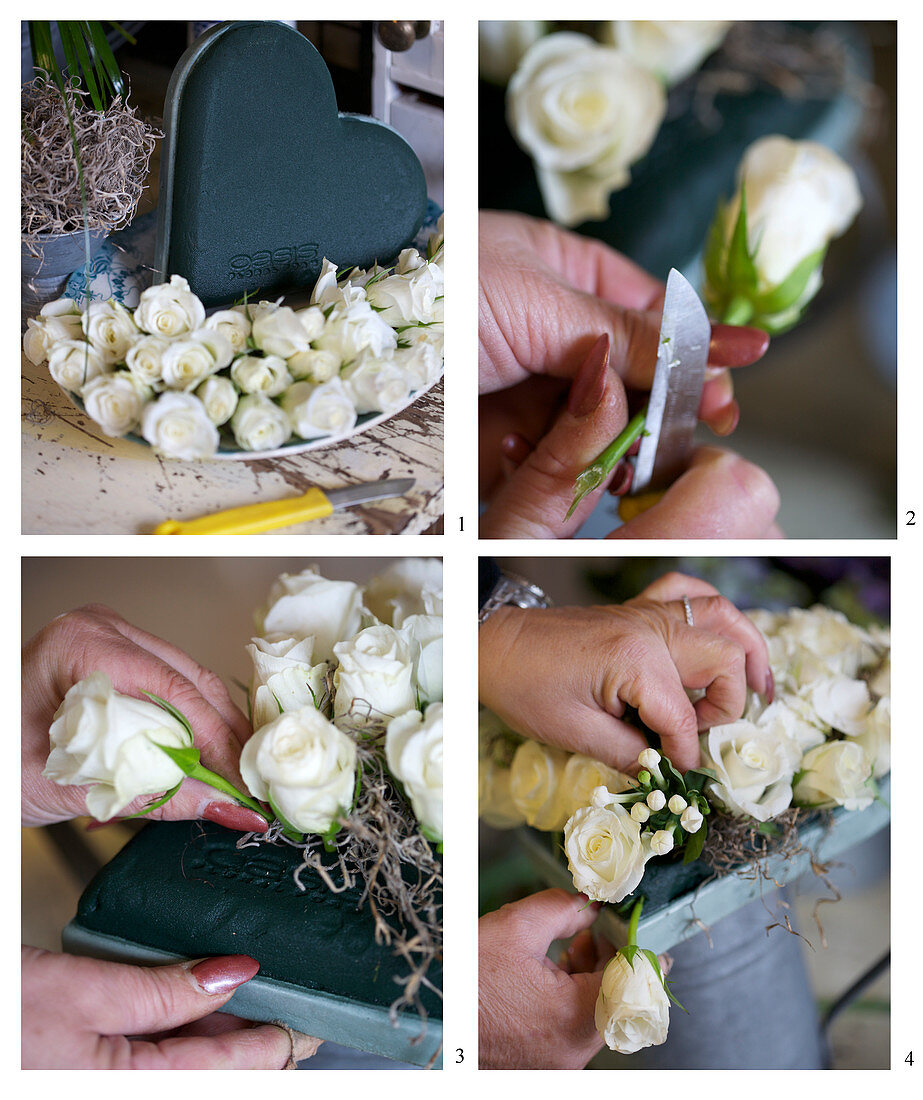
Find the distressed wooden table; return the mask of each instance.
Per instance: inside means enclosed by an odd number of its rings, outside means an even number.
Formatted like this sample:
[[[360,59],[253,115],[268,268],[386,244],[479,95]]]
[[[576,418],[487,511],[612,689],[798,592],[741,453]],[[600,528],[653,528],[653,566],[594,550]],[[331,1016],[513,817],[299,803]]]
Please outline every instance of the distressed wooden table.
[[[439,383],[403,411],[366,432],[326,448],[282,458],[186,462],[156,457],[148,447],[132,441],[108,438],[75,406],[51,379],[45,366],[36,367],[22,356],[22,534],[146,534],[165,519],[187,519],[233,507],[298,495],[314,485],[327,490],[364,482],[411,476],[417,482],[407,496],[342,510],[325,518],[281,529],[272,534],[410,534],[439,533],[443,511],[443,382]]]

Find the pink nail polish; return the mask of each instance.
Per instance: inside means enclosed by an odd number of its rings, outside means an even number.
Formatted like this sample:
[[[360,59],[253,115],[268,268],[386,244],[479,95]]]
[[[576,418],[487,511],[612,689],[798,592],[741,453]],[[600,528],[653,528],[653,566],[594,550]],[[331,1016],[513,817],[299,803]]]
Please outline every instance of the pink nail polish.
[[[773,674],[771,669],[767,672],[765,693],[767,702],[772,703],[774,698],[775,687]]]
[[[205,820],[218,824],[230,829],[247,832],[266,832],[269,822],[253,810],[238,804],[214,801],[208,804],[202,812],[201,817]]]
[[[573,416],[582,417],[587,416],[599,406],[605,391],[606,377],[608,369],[609,345],[609,335],[603,334],[595,343],[575,376],[570,389],[567,402],[567,409]]]
[[[205,959],[190,969],[202,991],[213,995],[229,992],[252,978],[260,969],[259,963],[254,959],[245,955],[230,955]]]
[[[610,484],[609,491],[611,495],[616,496],[624,495],[630,490],[633,480],[634,466],[630,463],[625,461],[621,461],[616,468],[614,476]]]

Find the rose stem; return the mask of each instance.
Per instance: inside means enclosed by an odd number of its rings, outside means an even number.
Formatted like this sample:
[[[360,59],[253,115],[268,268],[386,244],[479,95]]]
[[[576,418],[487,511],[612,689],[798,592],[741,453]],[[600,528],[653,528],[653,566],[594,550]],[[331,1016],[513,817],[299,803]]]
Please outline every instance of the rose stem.
[[[632,418],[620,434],[577,477],[574,488],[575,496],[565,519],[569,519],[584,496],[599,486],[637,439],[643,434],[647,411],[647,405]]]

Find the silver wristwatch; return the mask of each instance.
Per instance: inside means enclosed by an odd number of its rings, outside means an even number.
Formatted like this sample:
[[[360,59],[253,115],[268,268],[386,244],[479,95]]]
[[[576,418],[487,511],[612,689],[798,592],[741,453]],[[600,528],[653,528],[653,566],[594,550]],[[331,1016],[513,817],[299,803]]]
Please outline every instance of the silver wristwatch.
[[[500,577],[478,614],[478,624],[482,624],[490,615],[503,606],[513,606],[523,608],[548,608],[552,601],[548,598],[541,588],[514,574],[507,574]]]

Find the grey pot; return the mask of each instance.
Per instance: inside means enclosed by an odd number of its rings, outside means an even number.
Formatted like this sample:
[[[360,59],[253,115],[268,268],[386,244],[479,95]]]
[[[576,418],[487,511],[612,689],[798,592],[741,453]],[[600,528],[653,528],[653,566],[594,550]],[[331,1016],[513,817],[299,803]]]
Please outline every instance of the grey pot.
[[[35,254],[23,242],[21,248],[22,299],[43,303],[60,296],[70,275],[86,263],[85,232],[80,230],[69,234],[38,236]],[[91,260],[96,254],[108,236],[109,230],[92,230],[89,234]]]

